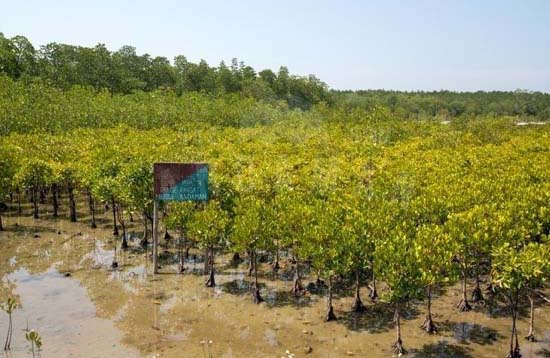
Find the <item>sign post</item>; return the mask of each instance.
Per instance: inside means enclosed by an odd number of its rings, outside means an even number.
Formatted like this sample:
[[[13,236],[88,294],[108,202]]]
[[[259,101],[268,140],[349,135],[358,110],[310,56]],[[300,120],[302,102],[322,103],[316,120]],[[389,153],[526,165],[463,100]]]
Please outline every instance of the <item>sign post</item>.
[[[160,201],[208,201],[208,165],[204,163],[154,163],[153,167],[154,181],[154,197],[153,220],[153,273],[158,274],[158,207]]]

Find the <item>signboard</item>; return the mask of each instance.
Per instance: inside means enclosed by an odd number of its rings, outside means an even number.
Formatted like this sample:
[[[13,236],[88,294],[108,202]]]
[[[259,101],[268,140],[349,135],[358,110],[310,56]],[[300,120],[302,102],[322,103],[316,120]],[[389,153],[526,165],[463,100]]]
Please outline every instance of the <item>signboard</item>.
[[[208,201],[208,165],[204,163],[155,163],[153,168],[154,172],[154,191],[155,199],[161,201]]]

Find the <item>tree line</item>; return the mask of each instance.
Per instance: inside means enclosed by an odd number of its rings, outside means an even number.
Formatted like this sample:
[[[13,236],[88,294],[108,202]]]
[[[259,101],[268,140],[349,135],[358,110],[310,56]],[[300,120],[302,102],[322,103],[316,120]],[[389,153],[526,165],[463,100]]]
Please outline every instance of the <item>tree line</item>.
[[[284,65],[276,72],[266,69],[259,72],[235,58],[227,66],[223,61],[217,66],[210,66],[204,59],[197,63],[190,62],[184,55],[176,56],[172,62],[165,57],[154,57],[147,54],[139,55],[133,46],[125,46],[111,53],[102,43],[92,47],[87,47],[56,43],[50,43],[36,49],[26,37],[20,35],[8,39],[0,32],[0,72],[12,78],[22,80],[36,78],[63,90],[67,90],[76,85],[92,87],[96,90],[107,90],[111,93],[127,94],[142,91],[147,92],[162,89],[170,89],[179,95],[190,92],[198,92],[215,95],[232,94],[237,93],[249,97],[269,102],[281,100],[287,102],[290,107],[306,109],[312,105],[321,101],[330,102],[331,98],[327,86],[313,75],[305,76],[292,75]]]
[[[459,92],[440,90],[442,91],[413,91],[409,92],[380,90],[363,90],[359,91],[333,91],[336,102],[348,108],[371,108],[376,105],[386,106],[396,117],[411,119],[438,118],[446,120],[458,117],[501,116],[513,116],[529,118],[536,120],[550,120],[550,94],[546,93],[523,90],[509,91],[493,91]]]
[[[16,80],[34,84],[38,81],[44,85],[67,91],[75,86],[88,87],[100,92],[105,91],[111,94],[130,94],[168,90],[179,96],[191,93],[202,93],[216,98],[232,94],[271,104],[283,101],[288,107],[306,110],[319,103],[342,107],[347,110],[358,108],[370,110],[377,106],[385,106],[395,117],[416,119],[433,118],[447,119],[465,116],[514,116],[546,120],[550,119],[550,94],[518,90],[512,92],[500,91],[455,92],[449,91],[411,92],[376,90],[342,91],[332,90],[314,75],[300,76],[290,74],[288,68],[283,66],[276,72],[269,69],[258,71],[235,58],[227,65],[223,61],[217,66],[210,66],[204,59],[195,64],[182,55],[177,56],[171,61],[165,57],[139,54],[133,46],[124,46],[116,51],[110,51],[103,43],[90,48],[52,42],[36,49],[28,39],[23,36],[6,37],[0,32],[0,73]]]

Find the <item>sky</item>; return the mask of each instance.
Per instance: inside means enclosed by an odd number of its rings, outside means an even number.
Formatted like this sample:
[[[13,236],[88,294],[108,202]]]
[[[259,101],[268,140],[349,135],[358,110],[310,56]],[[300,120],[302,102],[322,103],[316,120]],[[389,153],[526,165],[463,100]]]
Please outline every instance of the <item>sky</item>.
[[[269,68],[275,70],[284,65],[294,74],[304,75],[313,74],[335,89],[453,90],[460,91],[521,89],[550,92],[550,0],[362,0],[318,1],[300,0],[255,1],[169,0],[0,0],[0,31],[6,36],[25,35],[36,47],[51,42],[88,46],[103,43],[112,51],[128,44],[136,47],[138,52],[170,58],[183,53],[191,61],[204,59],[212,66],[223,60],[228,64],[234,56],[258,70]]]

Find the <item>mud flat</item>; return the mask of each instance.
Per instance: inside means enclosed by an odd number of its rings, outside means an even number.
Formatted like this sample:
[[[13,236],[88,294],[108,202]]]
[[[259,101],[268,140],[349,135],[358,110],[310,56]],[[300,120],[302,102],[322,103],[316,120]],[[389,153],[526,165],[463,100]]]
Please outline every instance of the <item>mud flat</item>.
[[[6,231],[0,233],[0,273],[2,277],[0,294],[2,301],[9,295],[16,296],[23,306],[14,313],[14,335],[11,353],[5,357],[29,357],[30,353],[23,330],[28,326],[42,334],[44,343],[41,357],[203,357],[209,341],[214,357],[282,357],[287,349],[297,357],[390,357],[394,340],[393,311],[382,302],[374,304],[368,302],[368,292],[364,288],[362,295],[368,311],[362,315],[349,312],[353,301],[352,289],[344,285],[336,291],[335,312],[339,320],[325,324],[322,319],[325,311],[323,292],[309,293],[297,298],[289,293],[291,265],[282,259],[283,268],[277,276],[272,274],[268,265],[262,266],[260,285],[265,302],[257,306],[252,301],[246,263],[236,267],[230,266],[229,257],[222,256],[216,263],[218,268],[215,288],[205,288],[201,257],[195,253],[196,259],[187,261],[185,274],[177,274],[176,251],[164,248],[162,273],[153,277],[148,252],[138,248],[139,234],[135,235],[127,252],[117,252],[118,270],[111,269],[115,244],[120,240],[112,237],[107,220],[98,229],[89,230],[83,221],[74,225],[65,221],[35,220],[25,217],[8,216],[5,221]],[[419,328],[424,318],[425,306],[423,302],[412,302],[404,312],[403,339],[411,357],[506,357],[510,325],[509,314],[501,302],[490,308],[478,305],[471,312],[457,313],[455,305],[459,298],[459,286],[452,286],[438,292],[433,304],[434,319],[440,330],[439,335],[428,335]],[[536,326],[538,343],[521,342],[523,357],[530,358],[550,356],[550,307],[539,303]],[[528,326],[527,309],[519,321],[520,334],[526,334]],[[4,337],[7,327],[6,315],[2,314],[0,321],[0,337]],[[316,277],[306,277],[305,282],[313,281]]]

